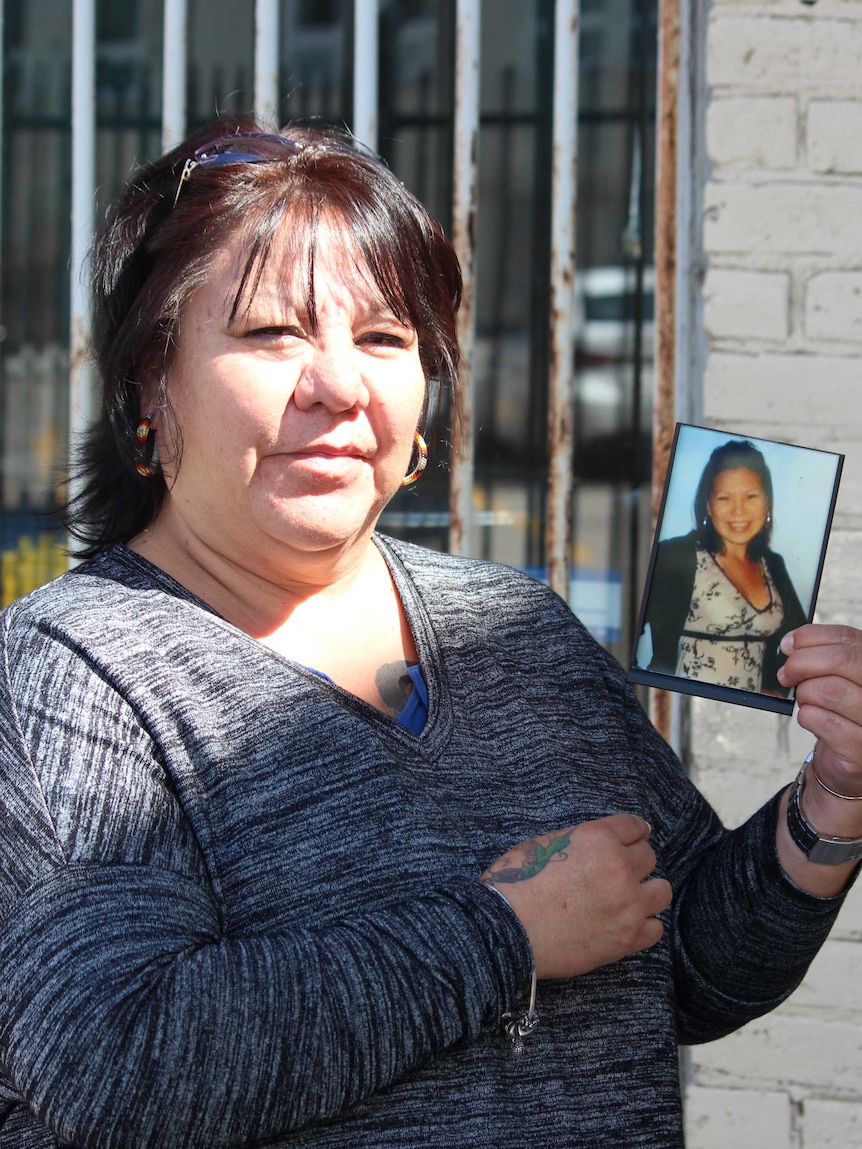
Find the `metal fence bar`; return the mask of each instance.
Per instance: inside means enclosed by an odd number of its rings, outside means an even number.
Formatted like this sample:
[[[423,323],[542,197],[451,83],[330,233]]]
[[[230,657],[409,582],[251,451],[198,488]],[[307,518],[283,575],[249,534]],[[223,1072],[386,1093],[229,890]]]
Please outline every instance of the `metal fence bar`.
[[[72,155],[70,285],[70,360],[68,405],[69,419],[68,447],[70,472],[81,435],[94,417],[93,379],[88,356],[90,311],[86,277],[87,259],[94,229],[96,128],[95,91],[96,20],[95,0],[74,0],[72,39],[72,99],[71,103]],[[78,493],[72,488],[70,496]]]
[[[549,586],[568,601],[569,595],[571,533],[572,529],[574,361],[574,303],[577,194],[577,121],[579,18],[579,0],[555,0],[553,123],[552,135],[551,280],[548,433],[549,463],[545,547]]]
[[[162,150],[166,151],[178,144],[186,134],[187,110],[187,56],[188,22],[187,0],[164,0],[163,30],[162,122]]]
[[[480,44],[481,0],[457,0],[453,189],[453,243],[461,263],[463,278],[463,297],[458,319],[458,332],[463,358],[463,377],[467,385],[463,387],[460,417],[453,425],[450,490],[450,520],[449,549],[452,554],[470,555],[473,550],[472,512],[474,481],[474,449],[473,402],[470,381],[476,342],[475,290],[480,88]]]
[[[658,76],[655,265],[655,383],[652,480],[653,494],[653,519],[655,523],[669,459],[676,418],[676,398],[677,192],[678,171],[681,22],[680,0],[659,0],[659,67]],[[670,694],[654,689],[650,691],[650,716],[657,729],[667,738],[671,736],[673,707]]]
[[[5,156],[9,150],[9,141],[3,129],[6,124],[4,98],[6,78],[5,73],[5,53],[3,49],[5,42],[5,7],[4,0],[0,0],[0,156]],[[0,210],[0,275],[2,275],[3,243],[3,212]],[[0,205],[2,205],[5,189],[3,178],[5,164],[0,161]],[[2,358],[2,349],[3,339],[0,339],[0,358]],[[0,335],[6,335],[0,327]],[[2,507],[0,507],[0,518],[2,518]],[[0,440],[0,450],[2,450],[2,440]]]
[[[255,0],[254,84],[254,116],[258,123],[277,126],[279,119],[279,83],[280,5],[279,0]]]
[[[378,142],[379,27],[379,0],[354,0],[353,87],[353,117],[352,130],[357,139],[372,150],[377,150]]]

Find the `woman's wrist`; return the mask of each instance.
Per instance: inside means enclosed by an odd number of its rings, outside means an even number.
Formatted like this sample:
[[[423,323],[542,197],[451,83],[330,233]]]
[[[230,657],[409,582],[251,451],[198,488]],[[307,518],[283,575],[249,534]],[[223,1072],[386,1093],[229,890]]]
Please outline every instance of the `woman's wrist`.
[[[806,759],[795,781],[782,796],[777,831],[777,846],[780,863],[788,877],[800,888],[818,897],[831,897],[842,893],[857,867],[862,850],[862,803],[834,794],[817,782],[811,771],[813,752]]]
[[[779,862],[785,874],[797,888],[819,898],[835,897],[843,892],[859,863],[849,862],[839,865],[828,865],[811,862],[791,835],[788,825],[788,808],[793,788],[791,784],[782,796],[777,820],[776,841]]]

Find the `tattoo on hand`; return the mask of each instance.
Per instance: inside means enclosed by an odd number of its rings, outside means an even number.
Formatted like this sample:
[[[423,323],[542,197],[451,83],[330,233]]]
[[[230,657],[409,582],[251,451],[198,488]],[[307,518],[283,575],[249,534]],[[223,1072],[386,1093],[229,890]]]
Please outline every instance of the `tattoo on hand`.
[[[551,835],[547,844],[543,845],[539,840],[534,839],[520,847],[523,854],[523,863],[519,866],[512,866],[486,873],[482,880],[487,884],[505,883],[509,884],[526,880],[535,876],[557,855],[561,861],[566,857],[565,851],[570,843],[570,838],[565,832],[555,836]]]

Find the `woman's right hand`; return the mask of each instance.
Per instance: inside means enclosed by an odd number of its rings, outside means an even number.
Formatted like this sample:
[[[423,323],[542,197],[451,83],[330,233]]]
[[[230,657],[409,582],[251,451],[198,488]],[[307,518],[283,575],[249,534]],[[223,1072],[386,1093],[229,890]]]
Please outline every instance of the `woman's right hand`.
[[[669,907],[673,893],[667,880],[649,877],[657,860],[649,843],[650,825],[641,818],[630,814],[616,814],[539,836],[513,847],[486,870],[481,881],[499,889],[523,924],[533,950],[538,978],[567,978],[579,975],[658,943],[664,928],[656,916]]]

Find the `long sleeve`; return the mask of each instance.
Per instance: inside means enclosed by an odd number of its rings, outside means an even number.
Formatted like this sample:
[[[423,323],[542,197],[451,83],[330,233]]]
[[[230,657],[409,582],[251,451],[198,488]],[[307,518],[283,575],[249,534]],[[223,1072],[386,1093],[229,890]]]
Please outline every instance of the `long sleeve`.
[[[505,914],[482,887],[457,879],[424,898],[317,930],[300,928],[273,936],[232,938],[220,932],[216,910],[201,888],[161,869],[116,866],[66,867],[21,898],[4,921],[0,949],[3,1060],[14,1081],[46,1126],[74,1145],[211,1147],[270,1141],[304,1125],[336,1114],[460,1041],[476,1037],[520,991],[527,973]]]
[[[675,893],[665,933],[674,988],[673,1003],[675,1031],[681,1043],[715,1039],[772,1009],[796,988],[835,920],[844,898],[819,899],[796,888],[779,866],[775,841],[775,801],[770,801],[742,827],[728,831],[644,714],[616,660],[596,645],[556,595],[522,581],[518,596],[509,583],[506,627],[496,636],[492,589],[499,575],[487,567],[473,567],[473,601],[482,605],[495,658],[505,662],[523,711],[535,710],[542,733],[528,752],[538,784],[551,789],[554,751],[571,759],[579,820],[621,810],[637,812],[650,822],[659,873],[669,879]],[[691,561],[690,538],[670,541],[678,576]],[[462,627],[477,625],[461,599],[448,608],[459,613]],[[538,669],[535,636],[541,634],[541,655]],[[687,610],[687,595],[672,595]]]
[[[211,1147],[269,1142],[310,1122],[332,1117],[455,1044],[474,1039],[522,996],[530,965],[529,947],[519,924],[502,901],[468,875],[414,875],[412,897],[387,886],[387,859],[359,856],[327,912],[241,922],[226,896],[223,864],[206,857],[178,791],[143,724],[112,685],[63,645],[37,636],[9,666],[0,698],[2,777],[0,819],[6,828],[0,838],[2,885],[0,948],[0,1048],[4,1070],[36,1115],[63,1141],[85,1146]],[[339,854],[331,839],[340,828],[321,824],[306,805],[304,840],[295,843],[297,853]],[[316,872],[307,860],[296,866],[298,883]],[[263,890],[266,898],[288,902],[291,890]],[[265,887],[268,875],[258,871],[247,879]],[[361,893],[371,908],[356,909]]]
[[[634,741],[654,764],[653,787],[657,824],[664,827],[660,854],[674,890],[668,930],[673,956],[679,1042],[693,1044],[719,1038],[776,1007],[797,987],[832,926],[846,895],[821,899],[797,888],[782,871],[776,849],[776,820],[780,794],[755,813],[745,824],[731,831],[724,829],[699,792],[681,776],[671,754],[632,700],[628,705]]]
[[[776,1007],[797,987],[832,926],[844,896],[821,899],[800,890],[782,873],[774,843],[779,795],[703,859],[677,897],[675,935],[678,939],[678,993],[681,1041],[690,1044],[716,1039]]]

